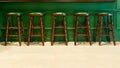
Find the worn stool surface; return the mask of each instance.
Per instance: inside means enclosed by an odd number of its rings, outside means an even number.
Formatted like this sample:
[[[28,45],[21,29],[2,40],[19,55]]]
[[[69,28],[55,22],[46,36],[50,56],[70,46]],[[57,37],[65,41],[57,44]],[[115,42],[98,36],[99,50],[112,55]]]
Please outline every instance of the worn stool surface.
[[[76,15],[80,16],[78,15],[83,16],[81,15],[86,16],[90,15],[86,12],[79,12],[74,14]]]
[[[23,14],[19,12],[11,12],[6,15],[11,16],[21,16]]]
[[[28,14],[31,16],[43,16],[43,13],[39,12],[32,12]]]

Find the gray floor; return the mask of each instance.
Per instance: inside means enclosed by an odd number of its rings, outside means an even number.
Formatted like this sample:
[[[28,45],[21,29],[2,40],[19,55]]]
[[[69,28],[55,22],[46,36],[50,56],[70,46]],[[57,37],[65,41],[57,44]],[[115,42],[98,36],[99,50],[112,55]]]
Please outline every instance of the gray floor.
[[[23,46],[18,46],[17,43],[13,43],[8,45],[9,46],[3,46],[1,42],[0,49],[0,68],[120,68],[120,46],[117,42],[117,46],[113,46],[112,44],[104,43],[103,42],[103,46],[98,46],[98,43],[93,44],[93,46],[89,46],[89,44],[88,43],[84,43],[81,45],[74,46],[73,43],[69,43],[69,45],[67,46],[56,43],[55,46],[50,46],[50,43],[46,43],[46,45],[45,46],[41,46],[37,44],[33,43],[32,44],[31,46],[27,46],[23,43],[22,42]]]

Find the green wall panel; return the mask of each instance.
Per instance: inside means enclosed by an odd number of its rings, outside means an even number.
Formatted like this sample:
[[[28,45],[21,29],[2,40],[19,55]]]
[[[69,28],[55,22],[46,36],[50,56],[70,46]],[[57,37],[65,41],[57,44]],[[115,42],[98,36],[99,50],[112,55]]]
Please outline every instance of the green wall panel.
[[[117,14],[116,3],[116,2],[91,2],[87,3],[83,2],[83,3],[78,2],[77,4],[77,2],[71,3],[73,2],[68,3],[60,2],[62,3],[51,2],[53,3],[45,2],[47,3],[35,2],[12,2],[6,3],[8,2],[4,3],[5,2],[1,3],[0,4],[0,24],[1,28],[0,33],[1,41],[5,41],[4,40],[5,35],[4,37],[6,22],[6,18],[7,20],[6,14],[9,12],[19,12],[23,13],[22,19],[23,19],[25,29],[26,39],[27,41],[27,37],[29,22],[29,18],[28,14],[31,12],[35,12],[35,11],[39,12],[43,12],[45,14],[43,19],[45,28],[46,36],[46,40],[49,41],[51,40],[51,32],[52,22],[53,16],[52,18],[52,13],[57,12],[63,12],[67,13],[66,19],[67,25],[68,40],[71,41],[75,40],[74,39],[74,34],[75,22],[75,18],[74,13],[79,12],[79,11],[86,12],[90,13],[90,18],[89,16],[91,31],[91,37],[92,41],[94,41],[95,31],[97,22],[97,18],[96,13],[103,12],[109,12],[115,14],[114,19],[115,28],[116,34],[115,32],[116,36],[120,35],[119,34],[119,29],[118,31],[120,24],[117,22],[120,22],[118,18],[119,18],[119,11]],[[64,41],[64,37],[56,37],[55,41]],[[86,40],[85,37],[78,37],[78,41],[84,41]],[[120,41],[120,39],[118,37],[116,37],[117,41]],[[40,21],[36,19],[36,25],[37,23],[38,22]],[[61,23],[61,20],[56,21],[59,23]],[[32,39],[36,41],[38,39],[36,38]],[[119,7],[119,2],[117,2],[117,7],[118,5]],[[106,40],[106,38],[103,38],[103,40]],[[57,25],[59,25],[58,23]],[[80,29],[79,31],[81,31]]]
[[[116,4],[118,10],[119,8],[120,10],[120,0],[117,0],[117,6]]]
[[[117,29],[120,29],[120,12],[117,12]]]

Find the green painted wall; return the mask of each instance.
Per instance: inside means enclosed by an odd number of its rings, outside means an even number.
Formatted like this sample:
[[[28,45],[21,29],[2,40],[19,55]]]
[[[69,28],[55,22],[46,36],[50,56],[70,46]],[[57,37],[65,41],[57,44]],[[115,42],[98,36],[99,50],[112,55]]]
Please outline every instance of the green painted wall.
[[[54,3],[56,2],[51,3],[47,3],[33,2],[18,2],[20,3],[14,2],[4,3],[0,3],[0,35],[1,39],[0,41],[4,41],[5,35],[6,18],[6,13],[11,12],[19,12],[23,13],[23,17],[22,17],[24,24],[26,35],[26,39],[27,37],[29,21],[29,18],[28,13],[37,11],[37,12],[39,11],[44,13],[45,14],[44,19],[44,23],[46,35],[46,40],[49,41],[50,41],[51,37],[51,33],[52,19],[53,17],[50,15],[53,13],[59,11],[67,13],[66,19],[67,23],[67,27],[68,37],[69,41],[73,41],[74,32],[75,22],[75,16],[73,14],[80,11],[85,12],[83,11],[91,13],[90,14],[89,21],[90,19],[91,34],[91,38],[93,41],[95,34],[95,29],[97,21],[97,16],[94,14],[101,12],[109,12],[114,14],[114,20],[115,32],[116,40],[119,41],[120,41],[119,34],[120,25],[119,21],[120,23],[120,2],[119,0],[116,2],[101,2],[97,3],[99,2],[82,3],[61,3],[63,2],[59,3]],[[63,41],[64,36],[63,38],[61,38],[63,37],[56,37],[56,41]],[[83,37],[79,37],[79,41],[83,41],[86,39]],[[36,20],[35,22],[37,25],[38,20]],[[58,20],[60,21],[57,21],[59,24],[61,20]],[[104,37],[104,42],[106,39],[106,37]],[[38,38],[34,38],[35,41]],[[83,30],[81,31],[83,32],[85,31]],[[59,31],[61,31],[60,29]],[[80,31],[82,30],[78,30]]]

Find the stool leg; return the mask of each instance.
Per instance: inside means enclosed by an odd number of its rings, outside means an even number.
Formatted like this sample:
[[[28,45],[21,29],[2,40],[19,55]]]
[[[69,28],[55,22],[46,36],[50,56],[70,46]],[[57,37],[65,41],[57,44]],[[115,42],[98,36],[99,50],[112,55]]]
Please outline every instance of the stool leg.
[[[12,16],[10,16],[10,27],[12,27]],[[12,35],[12,29],[10,29],[10,35]],[[12,43],[12,36],[10,36],[10,40]]]
[[[74,45],[76,45],[77,38],[78,28],[78,16],[76,16],[76,24],[75,29],[74,40]]]
[[[110,42],[110,21],[109,16],[107,16],[108,26],[108,36],[109,34],[108,39],[109,44]]]
[[[8,30],[10,18],[8,16],[7,21],[6,28],[6,32],[5,43],[5,47],[7,45],[8,37]]]
[[[32,37],[33,33],[34,21],[34,15],[31,20],[31,31],[30,38],[30,42],[32,42]]]
[[[91,47],[91,42],[90,33],[90,29],[89,20],[88,16],[86,16],[86,20],[87,28],[87,36],[88,34],[87,38],[88,36],[88,40],[89,42]]]
[[[42,17],[40,17],[40,21],[41,29],[42,41],[43,47],[44,45],[44,34],[43,25],[43,21]]]
[[[28,45],[29,47],[31,36],[31,28],[32,24],[31,26],[33,18],[34,17],[30,17],[30,22],[29,27],[28,38]]]
[[[96,32],[95,39],[95,43],[97,40],[98,33],[98,29],[100,22],[100,17],[98,15],[98,20],[96,28]]]
[[[68,44],[67,34],[66,23],[66,19],[64,15],[64,28],[65,38],[65,42],[67,46]]]
[[[23,21],[22,20],[20,16],[20,20],[22,32],[23,39],[25,40],[24,29]]]
[[[101,45],[102,33],[102,17],[100,15],[100,32],[99,41],[99,45]]]
[[[52,34],[51,41],[51,45],[53,45],[54,41],[54,37],[55,25],[56,17],[53,18],[52,30]]]
[[[43,33],[44,37],[44,42],[46,42],[46,36],[44,27],[44,23],[43,25],[43,27],[44,33],[43,31],[44,35]]]
[[[20,30],[21,32],[20,27],[20,17],[18,17],[18,36],[19,42],[19,46],[21,46],[21,37]]]
[[[114,33],[114,28],[112,18],[112,16],[110,16],[110,19],[112,31],[112,36],[114,45],[116,45],[116,43]]]

